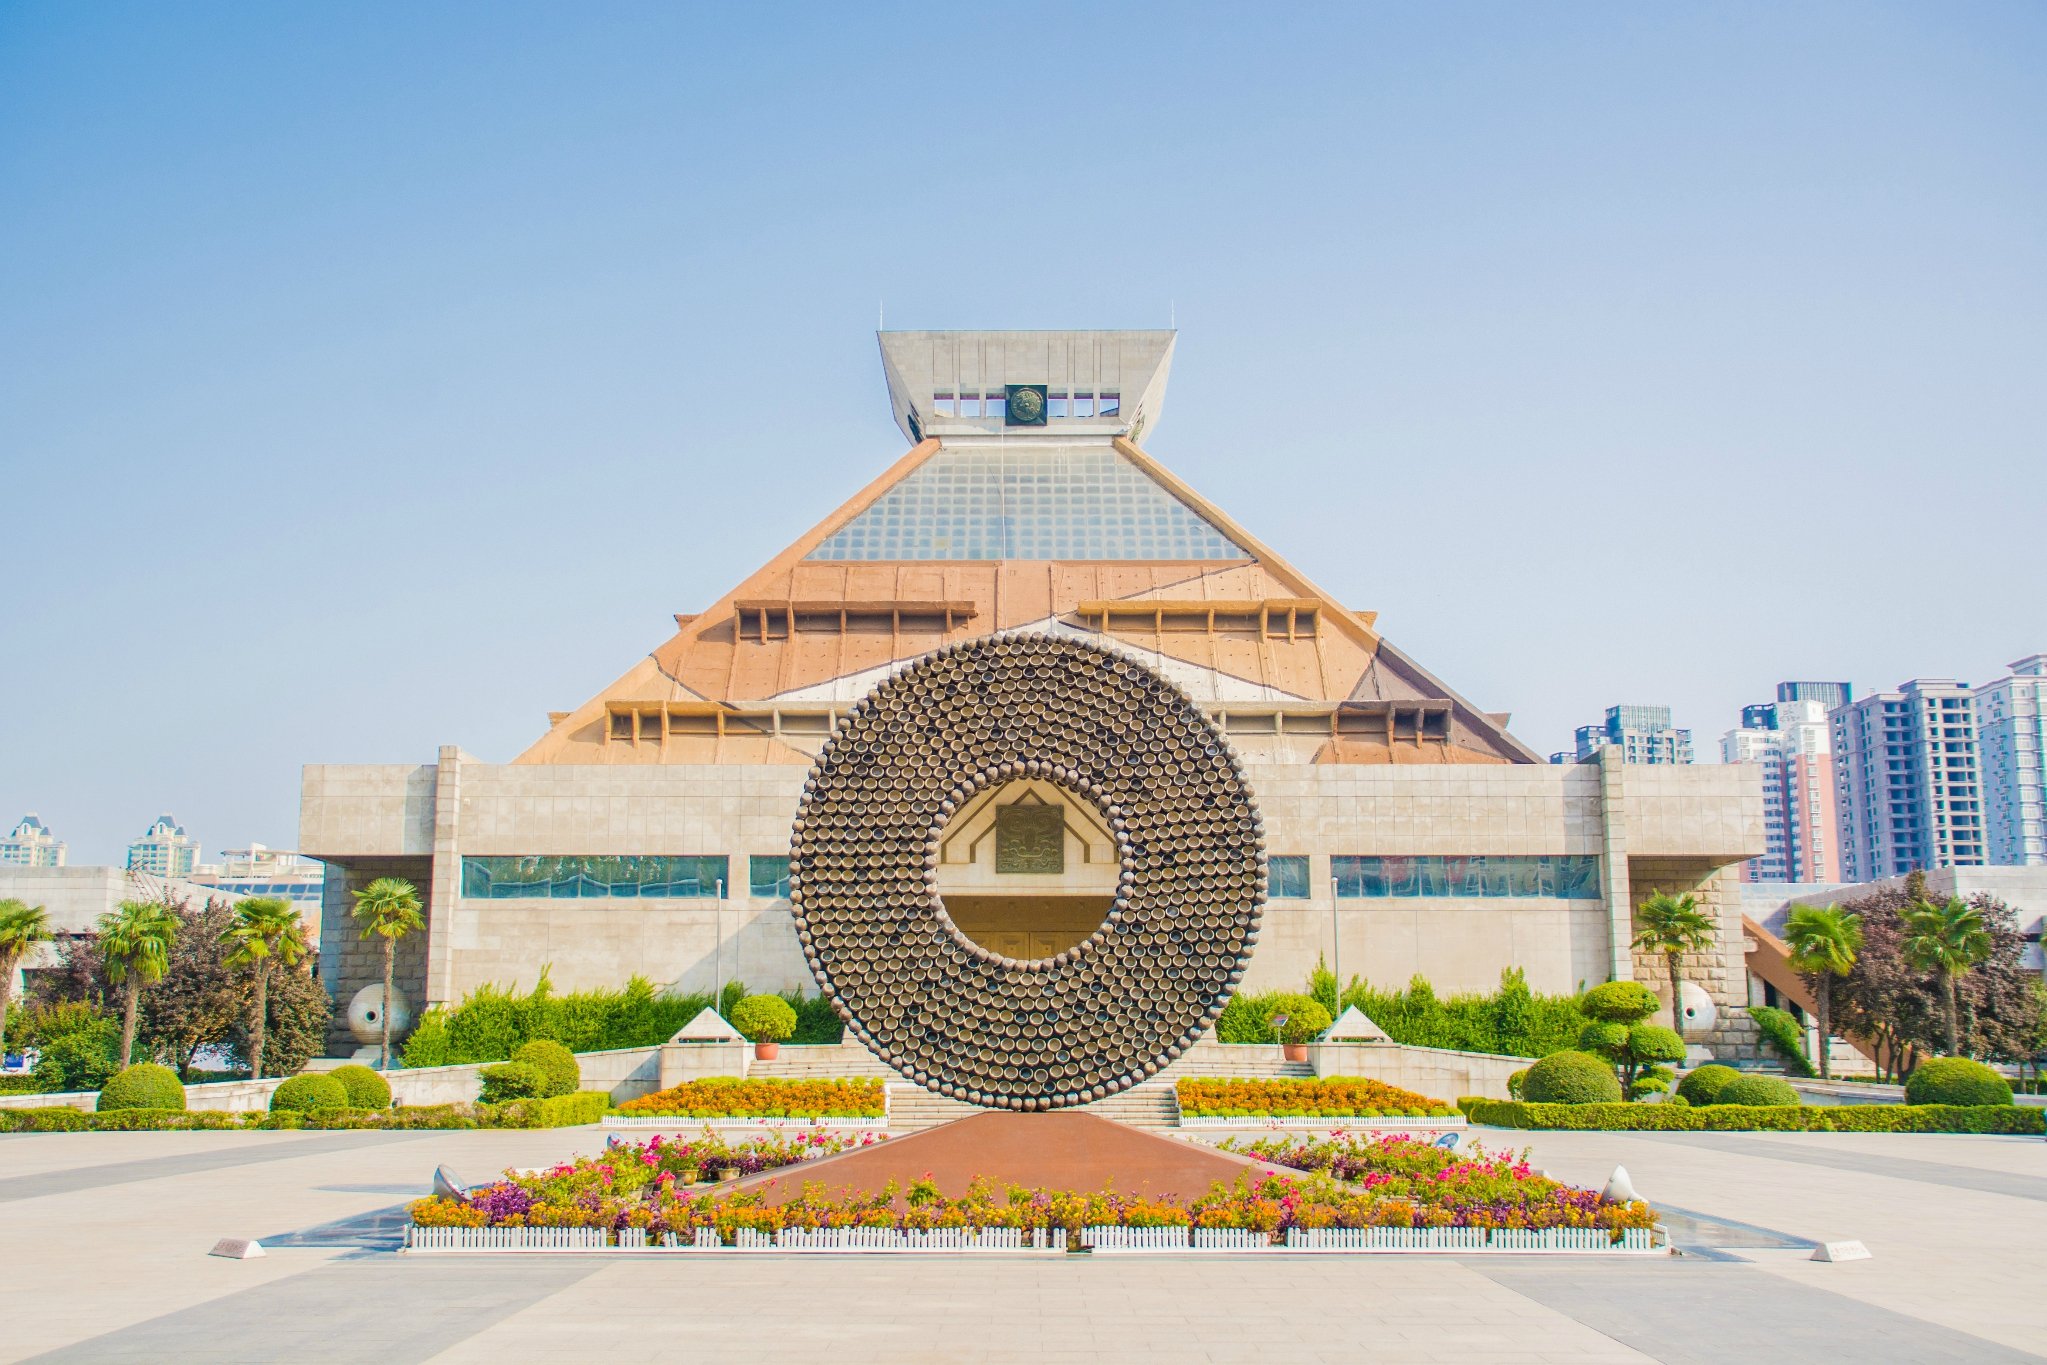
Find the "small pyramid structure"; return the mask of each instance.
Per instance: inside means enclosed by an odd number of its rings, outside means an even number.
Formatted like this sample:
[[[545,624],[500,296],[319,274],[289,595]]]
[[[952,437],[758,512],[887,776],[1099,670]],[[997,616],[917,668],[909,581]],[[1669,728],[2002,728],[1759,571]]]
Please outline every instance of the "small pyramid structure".
[[[1324,1037],[1324,1041],[1335,1042],[1380,1042],[1391,1041],[1390,1036],[1354,1005],[1345,1008]]]
[[[744,1041],[743,1036],[713,1008],[706,1006],[669,1040],[673,1043],[715,1043]]]

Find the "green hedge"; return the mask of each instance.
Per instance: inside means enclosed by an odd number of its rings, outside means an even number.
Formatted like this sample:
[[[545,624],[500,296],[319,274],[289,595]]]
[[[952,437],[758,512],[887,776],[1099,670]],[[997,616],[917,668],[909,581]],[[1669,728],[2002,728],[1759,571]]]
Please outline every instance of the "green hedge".
[[[1802,1131],[1971,1133],[2037,1135],[2047,1131],[2047,1110],[2009,1106],[1874,1105],[1752,1107],[1729,1105],[1694,1107],[1660,1104],[1537,1105],[1511,1101],[1489,1101],[1473,1106],[1467,1115],[1472,1123],[1514,1129],[1596,1131]]]
[[[555,994],[544,970],[537,985],[526,995],[496,985],[484,984],[451,1009],[426,1011],[404,1045],[403,1060],[409,1068],[509,1060],[521,1044],[538,1038],[559,1042],[574,1053],[660,1045],[714,1001],[709,993],[674,995],[659,992],[647,979],[635,975],[624,987]],[[797,1017],[791,1041],[798,1044],[838,1043],[844,1027],[827,999],[793,992],[781,996]],[[747,993],[744,983],[734,981],[723,989],[725,1017]]]
[[[600,1121],[610,1105],[607,1093],[584,1092],[550,1099],[523,1100],[495,1106],[473,1105],[424,1106],[384,1110],[327,1109],[310,1112],[131,1110],[91,1113],[67,1107],[0,1110],[0,1132],[141,1131],[203,1130],[530,1129],[585,1125]]]
[[[1383,1029],[1394,1042],[1405,1045],[1537,1058],[1572,1047],[1587,1021],[1575,996],[1533,995],[1518,970],[1502,972],[1501,988],[1490,994],[1466,994],[1438,997],[1425,977],[1414,977],[1405,990],[1381,988],[1354,982],[1342,992],[1341,1006],[1356,1006]],[[1245,994],[1233,998],[1216,1024],[1218,1040],[1227,1043],[1271,1043],[1269,995]],[[1325,972],[1313,981],[1309,992],[1327,1008],[1335,995],[1333,979]]]

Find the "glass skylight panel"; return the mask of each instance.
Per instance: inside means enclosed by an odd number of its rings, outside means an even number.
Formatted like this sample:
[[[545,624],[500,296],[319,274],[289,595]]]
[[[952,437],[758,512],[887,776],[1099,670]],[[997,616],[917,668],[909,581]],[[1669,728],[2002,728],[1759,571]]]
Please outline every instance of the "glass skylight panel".
[[[941,450],[808,556],[823,561],[999,560],[1239,560],[1251,556],[1112,449],[1072,447],[1029,451]]]

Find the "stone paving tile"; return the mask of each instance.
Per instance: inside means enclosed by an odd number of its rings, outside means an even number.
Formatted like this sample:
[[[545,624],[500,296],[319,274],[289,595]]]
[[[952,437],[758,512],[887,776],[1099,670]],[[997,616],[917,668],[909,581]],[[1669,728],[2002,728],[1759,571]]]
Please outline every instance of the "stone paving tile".
[[[285,1141],[261,1141],[275,1135],[259,1133],[234,1133],[221,1136],[259,1140],[227,1147],[21,1175],[0,1176],[0,1203],[54,1196],[124,1184],[220,1170],[266,1162],[294,1160],[333,1152],[380,1146],[399,1140],[416,1142],[436,1135],[428,1131],[373,1133],[343,1131],[289,1136]]]

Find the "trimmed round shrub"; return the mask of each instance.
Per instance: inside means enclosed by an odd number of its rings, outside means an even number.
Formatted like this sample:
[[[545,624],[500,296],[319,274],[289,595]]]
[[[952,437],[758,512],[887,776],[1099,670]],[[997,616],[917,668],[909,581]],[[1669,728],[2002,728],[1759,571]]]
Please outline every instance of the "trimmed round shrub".
[[[1622,1091],[1612,1067],[1602,1059],[1582,1051],[1564,1050],[1543,1058],[1528,1070],[1522,1085],[1523,1097],[1529,1103],[1558,1104],[1619,1103],[1622,1099]]]
[[[1331,1027],[1333,1021],[1327,1009],[1311,996],[1283,993],[1268,997],[1265,1008],[1267,1033],[1273,1028],[1273,1020],[1283,1015],[1287,1022],[1277,1027],[1282,1043],[1301,1044],[1311,1042]]]
[[[1524,1087],[1529,1068],[1522,1068],[1510,1074],[1507,1080],[1507,1087],[1511,1098],[1517,1101],[1524,1100]]]
[[[110,1076],[101,1088],[96,1106],[99,1112],[142,1109],[183,1111],[186,1106],[185,1091],[175,1073],[165,1067],[151,1063],[137,1063]]]
[[[546,1097],[549,1080],[541,1071],[523,1062],[507,1062],[481,1068],[482,1086],[480,1100],[487,1104],[498,1104],[513,1100]]]
[[[1797,1106],[1801,1103],[1797,1092],[1787,1080],[1777,1076],[1741,1074],[1721,1087],[1714,1103],[1718,1105],[1769,1107]]]
[[[1595,1021],[1586,1024],[1580,1031],[1576,1045],[1577,1050],[1600,1056],[1614,1057],[1619,1055],[1627,1046],[1630,1034],[1630,1028],[1623,1023]]]
[[[1637,1062],[1676,1063],[1685,1060],[1686,1045],[1678,1032],[1665,1026],[1649,1024],[1636,1024],[1630,1028],[1627,1046],[1630,1053]]]
[[[320,1110],[337,1110],[350,1108],[349,1093],[343,1082],[330,1073],[304,1073],[285,1079],[272,1094],[270,1112],[308,1113]]]
[[[731,1023],[744,1037],[753,1042],[782,1042],[793,1035],[797,1021],[793,1008],[778,995],[749,995],[739,1001],[732,1010]]]
[[[554,1040],[536,1039],[522,1045],[512,1053],[510,1061],[531,1067],[542,1075],[546,1083],[544,1098],[575,1093],[580,1087],[580,1068],[573,1053],[564,1045]]]
[[[357,1064],[348,1064],[326,1073],[342,1085],[347,1096],[347,1108],[358,1110],[384,1110],[391,1106],[391,1090],[385,1078],[369,1067]]]
[[[1710,1062],[1687,1073],[1678,1084],[1677,1094],[1692,1104],[1703,1106],[1717,1103],[1721,1089],[1741,1076],[1733,1067]]]
[[[1950,1057],[1925,1060],[1910,1074],[1905,1087],[1906,1103],[1975,1106],[2013,1104],[2013,1092],[2007,1080],[1988,1066],[1969,1058]]]
[[[1655,993],[1639,982],[1627,981],[1613,981],[1594,987],[1586,992],[1579,1002],[1581,1011],[1590,1019],[1621,1024],[1630,1024],[1653,1015],[1662,1003]]]

